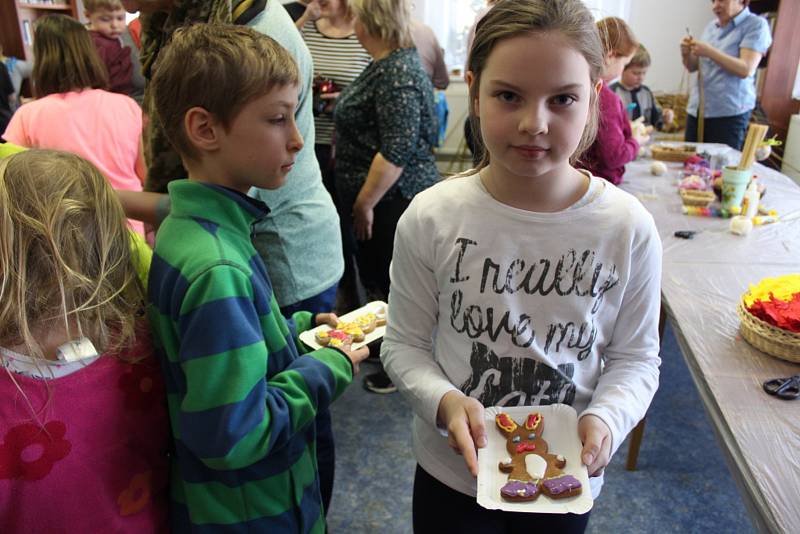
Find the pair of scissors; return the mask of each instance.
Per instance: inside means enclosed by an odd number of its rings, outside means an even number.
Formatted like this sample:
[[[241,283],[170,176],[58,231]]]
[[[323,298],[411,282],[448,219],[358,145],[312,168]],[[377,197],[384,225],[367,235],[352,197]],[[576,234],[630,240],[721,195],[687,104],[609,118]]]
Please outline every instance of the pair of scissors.
[[[769,394],[784,400],[793,400],[800,397],[800,375],[796,375],[786,378],[778,378],[766,381],[763,384],[764,391]]]

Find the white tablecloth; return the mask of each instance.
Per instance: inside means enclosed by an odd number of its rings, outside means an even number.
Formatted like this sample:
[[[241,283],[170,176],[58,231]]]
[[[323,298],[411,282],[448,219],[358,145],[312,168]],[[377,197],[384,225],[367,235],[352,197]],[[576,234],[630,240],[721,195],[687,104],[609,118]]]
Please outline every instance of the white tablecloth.
[[[760,531],[781,532],[798,532],[800,528],[800,401],[783,401],[763,393],[761,383],[768,379],[800,374],[800,366],[771,357],[750,346],[738,333],[739,323],[735,310],[742,293],[762,278],[800,272],[800,219],[755,228],[749,236],[741,237],[728,233],[728,219],[683,216],[677,189],[679,164],[668,164],[670,170],[666,176],[656,177],[649,173],[651,159],[642,159],[628,165],[622,187],[639,197],[654,217],[664,245],[664,266],[662,284],[663,301],[689,367],[755,525]],[[762,203],[786,218],[800,211],[800,188],[786,176],[758,164],[754,170],[767,189]],[[676,230],[698,230],[698,234],[690,240],[673,237]],[[701,145],[701,150],[724,152],[730,149],[718,145]]]

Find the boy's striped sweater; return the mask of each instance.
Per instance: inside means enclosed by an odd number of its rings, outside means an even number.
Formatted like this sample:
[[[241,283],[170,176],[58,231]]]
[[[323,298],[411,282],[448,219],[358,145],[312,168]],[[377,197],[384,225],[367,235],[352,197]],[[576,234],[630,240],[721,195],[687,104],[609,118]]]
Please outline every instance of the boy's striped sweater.
[[[149,281],[149,316],[165,373],[170,414],[176,448],[172,472],[173,526],[176,531],[212,532],[323,532],[325,528],[320,499],[315,450],[315,414],[337,398],[352,380],[352,365],[347,357],[335,349],[321,349],[300,357],[301,346],[295,335],[311,326],[311,313],[299,312],[288,322],[280,315],[266,270],[250,240],[252,224],[269,212],[263,203],[222,187],[182,180],[168,184],[172,210],[158,232]]]

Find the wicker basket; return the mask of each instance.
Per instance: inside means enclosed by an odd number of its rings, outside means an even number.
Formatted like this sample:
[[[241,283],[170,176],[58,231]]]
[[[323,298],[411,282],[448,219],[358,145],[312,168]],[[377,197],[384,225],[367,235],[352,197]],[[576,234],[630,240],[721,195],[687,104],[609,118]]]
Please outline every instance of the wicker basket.
[[[800,363],[800,334],[777,328],[754,316],[746,309],[743,297],[737,308],[737,313],[741,321],[740,330],[744,339],[756,348],[770,355],[795,363]]]
[[[686,122],[688,98],[688,93],[680,93],[676,94],[658,94],[654,95],[659,107],[664,108],[671,108],[675,115],[675,119],[672,125],[665,125],[664,132],[673,133],[680,133],[680,138],[682,141]]]
[[[663,146],[655,145],[651,147],[651,154],[653,159],[657,160],[675,162],[684,162],[689,158],[696,155],[696,147],[692,145],[668,146]]]
[[[716,194],[712,191],[705,191],[685,189],[680,189],[679,192],[684,206],[708,207],[713,202],[716,200]]]

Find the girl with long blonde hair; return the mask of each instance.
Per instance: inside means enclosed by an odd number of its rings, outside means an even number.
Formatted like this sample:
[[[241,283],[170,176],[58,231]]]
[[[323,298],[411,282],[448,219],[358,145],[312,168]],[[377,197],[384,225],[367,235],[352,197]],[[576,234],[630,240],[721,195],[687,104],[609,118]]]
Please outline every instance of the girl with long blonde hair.
[[[164,528],[166,520],[166,481],[168,434],[164,387],[146,328],[142,328],[144,297],[125,217],[114,192],[95,166],[75,155],[56,151],[32,150],[13,155],[0,162],[0,400],[0,531],[153,532]]]

